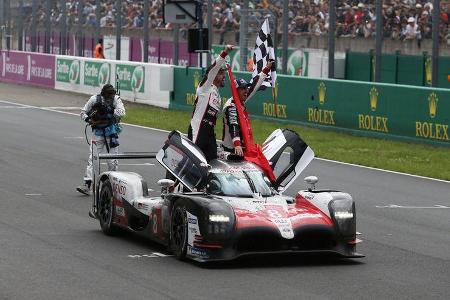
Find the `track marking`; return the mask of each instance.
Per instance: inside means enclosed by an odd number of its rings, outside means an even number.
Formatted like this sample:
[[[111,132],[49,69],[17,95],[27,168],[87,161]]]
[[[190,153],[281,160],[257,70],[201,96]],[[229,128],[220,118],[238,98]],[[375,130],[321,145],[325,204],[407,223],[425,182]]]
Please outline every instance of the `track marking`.
[[[375,206],[378,208],[391,208],[389,209],[396,208],[415,209],[450,209],[450,207],[448,206],[443,205],[425,206],[404,206],[392,204],[384,206]]]
[[[79,107],[66,107],[60,106],[62,107],[55,106],[43,107],[25,106],[20,106],[18,105],[14,106],[10,105],[12,106],[0,106],[0,109],[47,109],[56,110],[60,109],[65,110],[81,110],[81,108]],[[4,101],[0,101],[1,102],[6,102]]]
[[[120,166],[153,166],[156,164],[148,163],[139,163],[141,164],[137,163],[133,164],[134,163],[121,163]],[[100,163],[103,165],[107,165],[107,163]]]
[[[371,167],[364,166],[355,164],[342,162],[321,158],[315,157],[316,160],[328,162],[355,167],[383,172],[400,175],[412,177],[420,179],[432,180],[437,182],[450,183],[450,181],[423,176],[410,174],[401,172],[387,170]],[[53,109],[45,108],[17,103],[8,101],[0,100],[0,102],[9,104],[22,106],[26,107],[30,107],[47,111],[50,111],[63,114],[71,115],[79,117],[80,114],[63,111]],[[126,123],[121,123],[121,124],[137,128],[140,128],[154,131],[167,133],[171,132],[171,131],[150,127],[146,127],[144,126]]]
[[[131,258],[153,258],[170,257],[174,255],[168,255],[157,252],[154,252],[149,254],[145,254],[139,255],[140,254],[134,255],[129,255],[126,257]]]
[[[42,194],[35,193],[31,193],[29,194],[25,194],[25,196],[42,196]]]
[[[76,136],[72,137],[63,137],[63,139],[83,139],[86,137],[79,136]]]

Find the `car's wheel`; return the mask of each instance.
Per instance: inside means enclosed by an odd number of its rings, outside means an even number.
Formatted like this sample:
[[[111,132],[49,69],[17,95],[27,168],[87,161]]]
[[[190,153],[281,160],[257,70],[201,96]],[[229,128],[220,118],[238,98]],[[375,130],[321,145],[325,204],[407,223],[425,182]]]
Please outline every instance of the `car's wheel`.
[[[113,197],[112,186],[108,178],[102,182],[99,194],[97,211],[98,217],[102,231],[107,235],[113,235],[117,233],[118,229],[112,222],[114,209],[113,201]]]
[[[174,206],[172,213],[171,221],[170,234],[170,241],[171,249],[173,253],[178,259],[182,260],[186,257],[187,247],[187,229],[188,231],[187,220],[186,209],[184,205],[177,201]]]

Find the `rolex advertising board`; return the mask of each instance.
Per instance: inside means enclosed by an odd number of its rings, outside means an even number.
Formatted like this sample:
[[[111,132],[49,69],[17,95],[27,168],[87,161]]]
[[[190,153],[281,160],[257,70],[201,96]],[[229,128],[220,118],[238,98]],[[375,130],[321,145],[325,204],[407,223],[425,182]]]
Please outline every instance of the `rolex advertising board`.
[[[253,118],[262,118],[291,123],[296,123],[351,132],[361,135],[395,139],[411,140],[433,144],[450,145],[449,131],[450,119],[450,89],[442,89],[338,80],[314,79],[283,75],[279,75],[275,88],[257,92],[246,104],[247,109]],[[197,68],[174,68],[174,91],[170,107],[176,109],[191,110],[196,97],[195,93],[196,87],[201,80],[201,70]],[[230,95],[228,75],[225,88],[220,89],[221,98],[225,101]],[[251,73],[234,72],[235,78],[250,79]]]

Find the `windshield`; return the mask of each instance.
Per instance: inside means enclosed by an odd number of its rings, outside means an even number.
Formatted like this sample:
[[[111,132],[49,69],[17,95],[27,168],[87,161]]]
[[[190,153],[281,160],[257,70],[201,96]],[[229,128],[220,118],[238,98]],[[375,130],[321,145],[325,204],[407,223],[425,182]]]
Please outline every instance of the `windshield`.
[[[229,196],[240,197],[252,197],[256,194],[266,197],[273,195],[273,190],[268,180],[264,178],[264,174],[257,170],[245,171],[240,171],[211,173],[210,175],[208,191],[212,194]]]

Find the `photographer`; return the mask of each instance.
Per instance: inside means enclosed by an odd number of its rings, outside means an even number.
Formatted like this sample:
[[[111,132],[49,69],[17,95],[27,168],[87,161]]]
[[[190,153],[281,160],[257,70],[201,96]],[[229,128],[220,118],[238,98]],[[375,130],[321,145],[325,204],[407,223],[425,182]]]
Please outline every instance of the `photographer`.
[[[93,145],[97,148],[98,153],[107,152],[117,154],[119,145],[118,136],[121,130],[119,123],[121,117],[125,116],[125,109],[121,99],[116,93],[116,91],[110,83],[103,86],[100,95],[94,95],[90,98],[81,111],[81,118],[91,126],[94,134],[92,140]],[[92,152],[90,147],[90,153],[84,178],[84,185],[76,187],[76,191],[89,196],[92,180],[92,174],[93,170],[92,163]],[[108,160],[108,170],[113,171],[117,170],[118,160]]]

